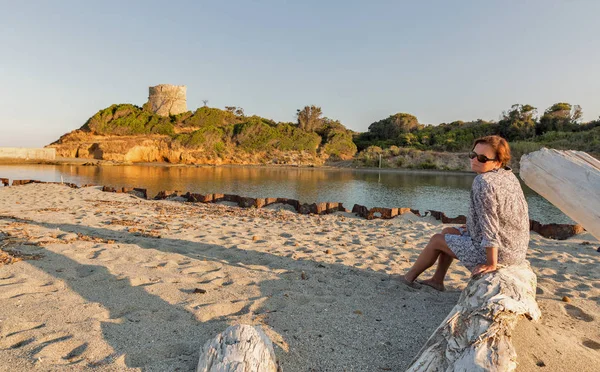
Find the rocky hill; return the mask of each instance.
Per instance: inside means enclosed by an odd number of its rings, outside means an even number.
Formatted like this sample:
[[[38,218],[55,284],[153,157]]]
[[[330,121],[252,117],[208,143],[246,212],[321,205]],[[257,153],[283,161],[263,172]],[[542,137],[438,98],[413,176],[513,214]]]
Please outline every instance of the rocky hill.
[[[242,111],[233,107],[223,110],[203,106],[195,111],[165,117],[152,113],[148,108],[127,104],[111,106],[96,113],[80,128],[62,136],[59,140],[47,146],[55,148],[59,157],[81,158],[127,162],[162,162],[192,164],[264,164],[321,165],[327,160],[349,160],[356,152],[356,146],[352,140],[353,133],[336,121],[325,119],[316,127],[308,130],[295,123],[279,123],[257,116],[245,117]]]

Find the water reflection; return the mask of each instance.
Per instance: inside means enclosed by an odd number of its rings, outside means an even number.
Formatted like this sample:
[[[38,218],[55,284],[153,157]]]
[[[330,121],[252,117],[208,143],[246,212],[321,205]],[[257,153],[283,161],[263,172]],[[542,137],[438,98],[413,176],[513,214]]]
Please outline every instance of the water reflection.
[[[422,210],[431,209],[440,210],[451,216],[467,213],[469,192],[475,174],[454,174],[411,172],[398,172],[348,169],[233,167],[167,167],[134,165],[130,166],[34,165],[0,165],[0,177],[15,179],[35,179],[43,181],[61,181],[82,184],[91,183],[119,187],[145,187],[151,196],[162,190],[175,190],[202,193],[228,193],[254,197],[284,197],[297,199],[304,202],[340,201],[349,209],[356,203],[367,206],[408,207]],[[529,205],[530,217],[543,222],[573,223],[570,219],[548,202],[522,183]]]

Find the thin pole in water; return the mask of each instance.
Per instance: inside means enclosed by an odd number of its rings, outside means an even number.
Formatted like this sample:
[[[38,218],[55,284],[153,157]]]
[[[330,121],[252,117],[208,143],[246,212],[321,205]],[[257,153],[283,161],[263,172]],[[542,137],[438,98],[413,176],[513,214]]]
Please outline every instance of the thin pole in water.
[[[379,155],[379,168],[381,168],[382,159],[382,155],[380,153]]]

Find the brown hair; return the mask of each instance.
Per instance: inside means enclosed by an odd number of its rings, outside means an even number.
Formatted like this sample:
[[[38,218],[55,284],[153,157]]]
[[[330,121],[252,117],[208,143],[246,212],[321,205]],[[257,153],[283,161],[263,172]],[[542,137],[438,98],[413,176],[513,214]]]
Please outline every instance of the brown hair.
[[[501,163],[502,167],[506,167],[510,161],[511,157],[510,148],[507,141],[503,138],[496,135],[492,135],[479,138],[474,141],[473,150],[478,143],[482,143],[490,145],[494,150],[496,159]]]

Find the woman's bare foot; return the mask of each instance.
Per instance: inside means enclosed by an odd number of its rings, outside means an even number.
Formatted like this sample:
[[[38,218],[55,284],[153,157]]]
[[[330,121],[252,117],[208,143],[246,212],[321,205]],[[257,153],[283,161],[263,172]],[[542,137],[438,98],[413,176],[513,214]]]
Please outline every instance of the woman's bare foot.
[[[399,277],[399,281],[404,284],[412,288],[416,289],[420,289],[421,287],[420,285],[413,281],[412,282],[407,279],[406,279],[404,275],[400,275]]]
[[[438,283],[440,282],[433,281],[433,279],[428,279],[426,280],[419,280],[418,283],[431,287],[438,291],[442,292],[445,291],[445,288],[443,283]]]

